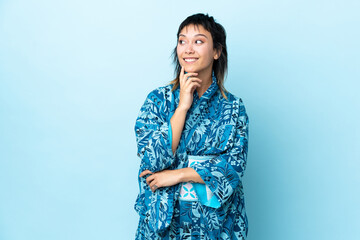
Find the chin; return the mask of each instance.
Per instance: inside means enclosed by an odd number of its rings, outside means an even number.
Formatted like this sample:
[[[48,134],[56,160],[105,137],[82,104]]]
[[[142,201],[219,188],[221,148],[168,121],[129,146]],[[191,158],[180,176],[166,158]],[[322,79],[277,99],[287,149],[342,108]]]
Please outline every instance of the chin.
[[[194,73],[194,72],[198,72],[199,71],[195,68],[191,67],[185,67],[185,71],[187,72]]]

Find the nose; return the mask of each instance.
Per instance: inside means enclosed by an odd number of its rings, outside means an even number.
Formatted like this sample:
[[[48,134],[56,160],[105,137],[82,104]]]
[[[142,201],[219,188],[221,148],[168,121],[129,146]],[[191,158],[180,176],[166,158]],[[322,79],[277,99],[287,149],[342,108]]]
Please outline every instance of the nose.
[[[188,44],[185,50],[186,55],[187,54],[195,52],[194,51],[192,44]]]

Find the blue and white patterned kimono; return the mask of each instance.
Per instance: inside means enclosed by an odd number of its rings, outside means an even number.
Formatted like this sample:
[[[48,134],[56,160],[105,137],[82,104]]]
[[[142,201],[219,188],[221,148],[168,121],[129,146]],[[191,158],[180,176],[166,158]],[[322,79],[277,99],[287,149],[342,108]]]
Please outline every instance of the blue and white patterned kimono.
[[[221,94],[214,74],[212,83],[205,93],[199,98],[195,90],[192,105],[187,114],[179,145],[175,153],[172,152],[172,133],[170,120],[179,103],[179,86],[175,91],[171,91],[173,85],[160,87],[150,92],[140,110],[135,126],[136,137],[138,150],[137,154],[141,160],[139,174],[146,169],[155,172],[167,169],[176,169],[188,167],[188,156],[193,155],[197,156],[216,155],[210,160],[191,166],[201,177],[220,204],[216,208],[203,205],[200,201],[185,201],[179,200],[181,183],[170,187],[163,187],[158,189],[153,193],[147,184],[145,178],[139,178],[139,184],[140,192],[136,200],[135,209],[140,215],[139,225],[136,234],[136,239],[228,239],[246,239],[248,228],[248,220],[246,215],[242,181],[246,165],[248,142],[248,118],[242,100],[228,92],[226,93],[227,101]]]

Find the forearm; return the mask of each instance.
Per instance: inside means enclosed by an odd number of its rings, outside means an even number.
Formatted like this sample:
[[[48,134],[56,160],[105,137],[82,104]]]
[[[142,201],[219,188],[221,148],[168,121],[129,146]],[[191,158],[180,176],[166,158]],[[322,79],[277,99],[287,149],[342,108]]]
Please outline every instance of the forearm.
[[[172,133],[172,150],[174,154],[179,144],[182,132],[185,123],[186,113],[187,115],[187,110],[178,107],[175,111],[173,115],[170,120]]]
[[[200,176],[194,169],[190,168],[181,168],[183,169],[169,170],[165,170],[154,173],[148,170],[146,170],[140,173],[139,177],[143,177],[147,176],[146,181],[152,191],[155,191],[157,188],[162,187],[167,187],[184,182],[192,182],[205,184],[204,183]]]
[[[203,183],[204,185],[204,182],[198,173],[193,169],[188,167],[188,168],[177,169],[178,172],[179,170],[180,182],[188,182]]]

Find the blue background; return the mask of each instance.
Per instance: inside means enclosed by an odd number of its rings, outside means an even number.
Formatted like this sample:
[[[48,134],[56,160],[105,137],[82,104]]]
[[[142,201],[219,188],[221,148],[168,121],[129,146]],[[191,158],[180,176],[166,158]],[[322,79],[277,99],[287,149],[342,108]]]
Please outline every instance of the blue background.
[[[229,73],[225,86],[229,91],[243,99],[250,119],[250,140],[248,162],[244,180],[249,227],[249,240],[360,239],[360,177],[359,80],[360,2],[355,0],[301,1],[191,1],[86,1],[82,0],[44,1],[37,0],[18,1],[1,0],[0,5],[0,240],[133,239],[139,218],[133,208],[138,189],[137,178],[139,162],[136,152],[134,125],[138,112],[148,92],[174,78],[170,55],[176,44],[176,34],[179,24],[188,16],[198,12],[209,13],[225,27],[228,35]]]

